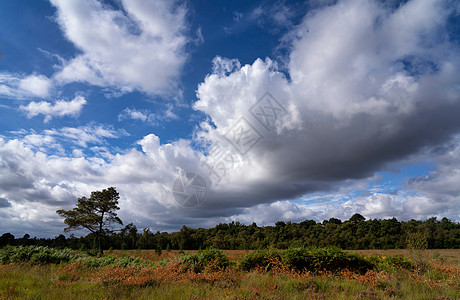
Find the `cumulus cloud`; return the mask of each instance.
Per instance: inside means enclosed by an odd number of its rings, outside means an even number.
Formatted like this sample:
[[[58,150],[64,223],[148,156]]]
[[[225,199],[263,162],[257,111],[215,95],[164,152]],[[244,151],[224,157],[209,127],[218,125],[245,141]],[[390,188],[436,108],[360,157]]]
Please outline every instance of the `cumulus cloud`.
[[[73,206],[76,198],[107,186],[116,186],[122,195],[120,216],[142,227],[152,227],[156,229],[176,229],[183,224],[194,226],[212,226],[218,221],[237,220],[266,224],[279,219],[298,221],[302,219],[334,216],[346,219],[357,211],[368,217],[426,217],[438,212],[458,220],[458,193],[453,183],[457,180],[458,166],[457,146],[446,146],[460,130],[459,49],[445,33],[447,20],[455,11],[447,1],[413,0],[399,7],[388,9],[372,1],[346,0],[320,9],[306,16],[290,35],[292,45],[287,69],[281,72],[275,62],[268,58],[242,66],[236,59],[215,58],[213,70],[198,87],[194,109],[204,112],[209,118],[196,129],[193,140],[180,140],[162,144],[156,135],[150,134],[139,141],[137,147],[123,153],[109,154],[103,149],[105,139],[118,136],[123,133],[102,127],[53,129],[39,134],[57,139],[66,138],[85,150],[93,142],[105,155],[105,159],[75,151],[74,157],[52,154],[28,146],[27,142],[46,143],[47,139],[23,136],[0,141],[0,196],[12,203],[4,211],[22,220],[35,220],[34,211],[19,213],[26,203],[35,201],[49,210]],[[388,164],[431,151],[439,168],[427,178],[414,178],[401,192],[371,191],[365,195],[310,201],[308,197],[318,197],[314,192],[335,193],[339,184],[375,178],[375,172]],[[190,209],[179,207],[171,193],[172,184],[180,172],[194,172],[203,177],[208,185],[206,200],[200,207]],[[74,2],[58,2],[58,16],[71,41],[81,31],[82,55],[69,62],[69,66],[80,59],[88,69],[96,67],[83,62],[98,51],[86,50],[89,32],[62,18],[78,7]],[[87,17],[97,37],[105,26],[93,26],[94,16],[87,14],[87,3],[92,3],[103,21],[126,20],[127,15],[102,6],[97,1],[80,4],[82,17]],[[128,115],[147,120],[147,112],[130,109]],[[101,72],[91,75],[107,84],[107,73]],[[147,23],[141,12],[137,11],[132,15]],[[125,27],[114,27],[121,31],[120,38],[125,38]],[[58,222],[58,217],[49,215],[49,223]],[[130,85],[132,80],[121,81],[118,77],[114,81]],[[249,130],[253,135],[248,138],[241,135]],[[224,168],[215,161],[229,163]],[[134,39],[145,34],[141,31]],[[124,2],[127,13],[131,11]],[[270,126],[263,125],[268,119]],[[215,167],[210,169],[205,162]]]
[[[436,168],[426,176],[420,176],[411,178],[407,184],[407,189],[417,192],[415,197],[407,201],[406,205],[409,210],[421,215],[426,214],[431,214],[440,216],[441,211],[455,219],[460,219],[460,188],[459,184],[460,180],[460,136],[457,135],[450,141],[440,146],[423,153],[422,157],[428,159],[436,164]]]
[[[49,96],[52,85],[52,80],[51,80],[45,76],[36,74],[27,75],[27,76],[20,74],[14,74],[3,72],[0,75],[0,96],[20,100],[30,98],[44,98]]]
[[[31,102],[26,106],[22,105],[19,109],[27,113],[28,118],[31,118],[41,114],[45,115],[44,122],[47,123],[54,117],[58,117],[69,116],[77,117],[81,113],[83,106],[87,103],[84,97],[78,96],[71,101],[59,100],[52,104],[48,102],[44,101],[38,102]]]
[[[97,86],[110,87],[123,92],[135,90],[139,90],[151,94],[174,94],[177,90],[177,81],[182,67],[186,59],[184,48],[189,41],[185,34],[186,24],[186,7],[176,1],[169,1],[165,0],[150,2],[140,0],[128,1],[121,1],[123,10],[117,10],[96,0],[84,1],[72,1],[50,0],[57,10],[56,19],[65,35],[82,53],[64,63],[62,69],[55,75],[55,79],[63,84],[71,82],[86,82]]]
[[[17,221],[30,223],[43,222],[41,227],[58,226],[62,227],[62,221],[54,213],[56,209],[64,207],[72,207],[78,197],[89,194],[91,191],[115,185],[122,195],[121,208],[121,216],[141,224],[147,225],[146,220],[152,220],[156,214],[167,215],[176,204],[171,193],[171,184],[177,175],[176,165],[183,165],[189,169],[198,167],[198,162],[195,151],[191,149],[189,141],[181,140],[173,143],[160,145],[159,137],[151,134],[138,141],[141,150],[133,149],[124,154],[111,155],[104,160],[98,159],[97,154],[70,158],[66,155],[50,154],[34,149],[27,145],[24,138],[18,138],[6,140],[0,138],[0,196],[8,200],[11,206],[4,208],[11,217]],[[114,135],[106,130],[100,129],[92,134],[109,137]],[[7,231],[16,232],[15,228],[2,224],[2,229]],[[43,220],[38,214],[40,210],[48,212]],[[60,130],[58,135],[64,135],[71,130]],[[157,221],[161,223],[167,220],[160,217]],[[71,132],[84,131],[80,129]]]
[[[372,1],[342,1],[307,15],[294,32],[288,67],[289,81],[271,59],[259,60],[226,74],[215,72],[209,75],[199,87],[194,108],[207,114],[215,128],[203,126],[204,131],[198,134],[206,142],[213,144],[244,116],[264,137],[246,156],[247,163],[226,175],[224,181],[229,189],[218,190],[220,214],[236,214],[240,208],[266,202],[295,198],[314,191],[328,189],[344,180],[369,177],[387,163],[401,159],[417,152],[424,147],[433,147],[450,139],[460,128],[459,92],[457,88],[460,63],[458,46],[450,41],[447,34],[439,35],[445,28],[447,20],[455,10],[447,2],[414,0],[391,11]],[[286,108],[287,114],[279,118],[274,132],[263,129],[250,111],[267,90]],[[377,195],[364,199],[369,203],[361,209],[371,216],[398,213],[387,196]],[[220,58],[214,62],[219,70],[235,64],[229,60],[224,65]]]

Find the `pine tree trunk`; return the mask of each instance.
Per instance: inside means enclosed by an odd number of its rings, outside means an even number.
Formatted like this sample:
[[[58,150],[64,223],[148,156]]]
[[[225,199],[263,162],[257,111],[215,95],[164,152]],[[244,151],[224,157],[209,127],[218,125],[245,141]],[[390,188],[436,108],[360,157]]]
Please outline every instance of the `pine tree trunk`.
[[[102,234],[100,233],[99,232],[98,239],[99,253],[101,257],[103,255],[102,242]]]
[[[98,242],[99,246],[99,255],[101,256],[103,255],[102,242],[102,231],[104,216],[104,212],[102,212],[101,220],[99,226]]]

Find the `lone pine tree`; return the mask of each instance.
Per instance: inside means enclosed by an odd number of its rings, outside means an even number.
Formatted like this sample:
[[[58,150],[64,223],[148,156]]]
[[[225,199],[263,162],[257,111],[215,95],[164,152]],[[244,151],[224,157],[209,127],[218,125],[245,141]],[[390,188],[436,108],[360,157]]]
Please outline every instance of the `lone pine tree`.
[[[83,197],[79,198],[76,207],[71,210],[57,210],[57,214],[65,218],[64,223],[69,226],[63,230],[66,232],[85,228],[96,235],[100,255],[103,255],[102,242],[102,238],[107,234],[111,232],[109,225],[116,223],[122,225],[121,219],[117,217],[116,211],[120,209],[118,206],[119,194],[114,187],[110,187],[101,191],[96,191],[92,192],[89,198]]]

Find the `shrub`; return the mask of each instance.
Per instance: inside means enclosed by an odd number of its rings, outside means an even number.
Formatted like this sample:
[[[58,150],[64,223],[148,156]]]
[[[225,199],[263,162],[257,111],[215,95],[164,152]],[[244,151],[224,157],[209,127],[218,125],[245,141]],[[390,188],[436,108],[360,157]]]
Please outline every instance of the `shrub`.
[[[269,271],[275,261],[281,262],[284,267],[292,270],[301,271],[339,271],[343,269],[364,273],[373,268],[373,265],[357,254],[346,252],[336,247],[318,248],[300,248],[291,248],[280,252],[272,250],[260,250],[244,256],[239,265],[242,270],[249,270],[258,268],[262,268]]]
[[[154,263],[152,262],[134,257],[127,256],[117,257],[109,255],[105,255],[101,257],[93,257],[91,256],[83,257],[78,260],[89,267],[98,268],[96,267],[115,266],[125,267],[142,266],[148,266]]]
[[[262,268],[268,271],[272,268],[274,261],[279,261],[281,257],[278,251],[271,249],[262,249],[246,255],[242,258],[239,264],[239,268],[242,270],[249,271],[249,270],[258,269]]]
[[[338,271],[344,269],[364,273],[369,270],[373,269],[373,265],[367,261],[361,256],[354,253],[346,252],[336,247],[328,247],[324,248],[310,248],[306,250],[304,248],[303,252],[307,251],[308,255],[303,256],[304,261],[303,264],[307,265],[307,269],[314,271],[326,270],[327,271]],[[288,257],[288,253],[293,250],[288,249],[284,257]],[[303,262],[301,259],[298,264]],[[292,267],[297,267],[293,265]]]
[[[124,267],[139,266],[148,266],[154,263],[140,258],[136,258],[127,256],[122,257],[118,257],[107,255],[101,257],[87,256],[76,254],[72,249],[58,249],[41,246],[16,246],[18,247],[8,246],[0,249],[0,261],[2,264],[23,262],[33,264],[47,264],[54,263],[58,264],[62,262],[74,262],[78,261],[89,267],[118,266]]]
[[[398,268],[402,268],[408,270],[414,270],[415,267],[413,263],[405,256],[400,255],[388,256],[371,255],[366,257],[365,259],[374,266],[375,269],[379,271],[393,271]]]
[[[19,246],[15,247],[11,246],[7,246],[0,250],[0,259],[1,263],[5,264],[9,263],[28,262],[32,264],[42,264],[55,263],[68,262],[73,261],[81,257],[73,251],[69,249],[59,249],[51,248],[44,246]]]
[[[183,266],[188,270],[192,270],[193,272],[198,273],[208,270],[212,271],[217,270],[223,270],[229,266],[229,260],[221,250],[213,249],[207,249],[205,250],[201,250],[195,254],[184,254],[179,257],[180,263]]]

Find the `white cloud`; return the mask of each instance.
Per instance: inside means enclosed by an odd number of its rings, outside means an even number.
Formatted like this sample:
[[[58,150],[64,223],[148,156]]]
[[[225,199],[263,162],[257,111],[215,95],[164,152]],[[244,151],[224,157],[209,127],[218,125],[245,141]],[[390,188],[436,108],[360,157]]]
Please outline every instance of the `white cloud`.
[[[276,3],[262,4],[244,12],[234,12],[233,23],[231,26],[225,26],[224,29],[227,34],[237,34],[245,31],[249,29],[253,26],[258,26],[262,28],[266,28],[269,32],[275,33],[281,30],[292,26],[293,24],[292,20],[296,13],[302,13],[301,11],[306,10],[306,4],[301,4],[299,3],[287,5],[281,1]]]
[[[29,131],[25,130],[10,132],[14,138],[19,140],[29,148],[34,150],[38,150],[45,153],[49,150],[58,150],[59,154],[65,155],[65,151],[63,145],[71,146],[75,151],[75,147],[87,148],[90,145],[105,145],[107,139],[114,139],[129,135],[124,129],[116,129],[112,126],[91,123],[86,125],[75,127],[68,127],[47,129],[39,133],[34,130]]]
[[[44,98],[49,96],[52,85],[52,80],[42,75],[33,74],[26,76],[19,74],[14,74],[3,72],[0,75],[0,96],[2,96],[19,100],[30,98]]]
[[[116,186],[122,195],[120,216],[125,220],[144,222],[157,213],[167,215],[176,204],[170,192],[171,185],[177,175],[176,165],[182,165],[190,169],[199,164],[195,153],[191,148],[189,142],[182,140],[169,144],[160,145],[159,138],[152,134],[139,141],[142,151],[133,149],[126,153],[107,156],[105,160],[98,159],[97,156],[83,156],[77,151],[73,152],[74,157],[54,154],[50,155],[30,148],[23,139],[0,140],[0,196],[12,204],[3,206],[2,211],[8,213],[10,222],[2,224],[2,229],[15,233],[24,230],[24,226],[20,226],[15,222],[30,224],[43,224],[38,229],[28,228],[29,233],[42,235],[50,226],[63,228],[62,220],[54,213],[56,209],[73,206],[77,198],[88,194],[93,190]],[[75,133],[74,137],[79,139],[86,136],[83,130],[62,129],[50,134],[54,137],[64,135],[70,131]],[[101,128],[93,128],[94,133],[101,138],[106,137],[111,138],[115,134]]]
[[[19,84],[19,88],[31,94],[32,95],[43,98],[48,96],[49,95],[49,91],[51,87],[51,81],[46,77],[42,75],[30,75],[20,80]]]
[[[148,110],[140,110],[136,109],[126,108],[117,116],[119,121],[127,120],[131,119],[132,120],[136,120],[149,123],[149,124],[156,125],[160,124],[172,119],[176,121],[179,117],[173,112],[173,105],[167,105],[167,109],[163,112],[152,113]]]
[[[223,76],[229,73],[239,69],[241,68],[241,65],[238,59],[229,59],[223,58],[219,56],[216,56],[213,60],[213,74]]]
[[[116,138],[128,135],[127,131],[121,130],[117,130],[112,127],[114,126],[107,126],[92,124],[88,124],[90,125],[80,126],[75,128],[73,127],[66,127],[59,129],[55,129],[45,130],[44,133],[46,135],[55,137],[60,139],[64,141],[69,141],[74,143],[82,147],[86,148],[90,144],[103,144],[105,141],[105,139],[112,138]]]
[[[214,59],[214,70],[198,87],[195,109],[204,112],[210,118],[196,130],[193,140],[183,140],[162,144],[155,134],[148,135],[138,142],[138,146],[123,153],[107,153],[105,139],[123,135],[121,131],[101,126],[54,129],[40,133],[63,143],[70,142],[84,150],[72,152],[72,156],[48,154],[25,143],[53,143],[52,139],[33,137],[0,140],[0,197],[7,199],[12,207],[3,208],[19,222],[34,222],[39,217],[32,211],[28,212],[23,203],[38,201],[49,211],[73,205],[76,198],[107,186],[116,186],[122,195],[120,215],[136,225],[164,229],[177,229],[183,224],[195,226],[212,225],[220,221],[238,219],[266,224],[278,219],[291,220],[337,217],[345,219],[358,212],[368,217],[398,216],[405,218],[431,216],[434,212],[455,218],[458,213],[458,194],[453,186],[458,174],[456,168],[449,168],[449,161],[458,164],[458,157],[445,155],[437,157],[440,169],[421,185],[412,182],[407,189],[395,194],[381,190],[370,191],[368,195],[343,199],[327,197],[322,203],[318,197],[312,202],[288,201],[294,199],[305,199],[315,191],[334,191],[334,187],[347,181],[370,178],[386,164],[420,153],[421,149],[434,149],[460,130],[459,92],[460,64],[458,48],[436,33],[443,30],[449,9],[436,1],[414,0],[390,12],[372,1],[344,1],[309,14],[295,30],[287,73],[289,81],[271,59],[256,59],[254,63],[241,66],[238,61],[219,58]],[[164,18],[147,18],[151,10],[140,11],[124,3],[131,19],[96,2],[58,2],[58,15],[67,35],[84,53],[70,62],[61,73],[79,61],[83,64],[75,70],[86,70],[101,85],[117,82],[125,86],[136,86],[131,78],[119,79],[124,71],[114,71],[112,63],[98,75],[93,70],[106,60],[100,54],[115,38],[122,41],[122,54],[129,37],[135,40],[144,36],[144,27],[130,27],[133,23],[151,28],[149,32],[162,32]],[[218,186],[210,187],[204,204],[196,209],[180,208],[172,196],[171,187],[180,170],[197,173],[208,179],[212,176],[202,164],[203,155],[192,144],[220,142],[224,149],[236,152],[223,136],[242,116],[262,135],[262,139],[225,174]],[[250,112],[251,108],[268,90],[287,111],[274,125],[275,131],[262,126]],[[99,13],[98,26],[94,26],[96,17],[88,12],[88,3],[92,3],[94,11]],[[148,120],[148,112],[138,111],[138,120]],[[59,217],[50,215],[50,222],[59,223]],[[93,156],[87,154],[90,143],[95,152]],[[110,49],[107,56],[112,60],[116,53]],[[431,193],[423,186],[429,187],[442,193]],[[346,196],[344,190],[334,197]],[[85,26],[95,28],[94,35]],[[127,69],[136,66],[127,61]],[[88,45],[92,39],[98,40],[94,45]],[[86,17],[88,26],[81,23]],[[139,35],[130,37],[138,29]],[[132,108],[127,115],[133,117]]]
[[[28,118],[31,118],[41,114],[45,116],[44,122],[46,123],[50,121],[53,117],[57,117],[70,116],[76,117],[80,114],[83,107],[87,102],[83,97],[77,95],[73,100],[69,101],[59,100],[52,104],[48,102],[44,101],[38,102],[32,102],[25,106],[21,105],[19,109],[27,113]]]
[[[373,1],[340,1],[340,2],[307,15],[295,31],[288,67],[289,82],[270,59],[262,60],[240,67],[233,60],[217,57],[214,61],[214,73],[207,76],[197,91],[198,100],[193,107],[207,114],[216,128],[205,123],[196,136],[214,144],[243,116],[263,135],[263,139],[245,156],[247,162],[225,175],[223,186],[219,188],[221,210],[229,213],[230,208],[249,206],[284,199],[292,199],[317,190],[329,189],[343,180],[369,177],[385,164],[415,153],[425,146],[435,146],[448,140],[450,136],[460,130],[459,91],[460,59],[458,47],[449,41],[447,34],[439,35],[445,28],[448,16],[452,13],[451,7],[441,1],[414,0],[394,10],[388,10]],[[267,90],[286,108],[288,113],[277,122],[276,132],[263,129],[249,110]],[[349,206],[347,211],[358,210],[370,216],[398,215],[408,217],[410,212],[393,203],[395,197],[384,193],[362,198],[363,203]],[[438,201],[430,198],[435,209]]]
[[[141,111],[134,109],[126,108],[118,115],[118,119],[119,121],[127,119],[139,120],[145,122],[148,118],[148,112]]]
[[[107,5],[95,0],[83,1],[73,1],[51,0],[52,4],[57,8],[57,20],[65,36],[83,53],[65,62],[62,70],[55,74],[55,79],[63,84],[76,81],[89,83],[94,85],[114,88],[125,91],[138,90],[152,94],[172,94],[177,93],[177,81],[182,67],[186,59],[184,48],[188,40],[184,33],[186,29],[186,8],[175,1],[164,0],[149,2],[139,0],[121,1],[124,11],[114,9]]]
[[[437,167],[427,176],[411,178],[408,182],[406,188],[415,192],[417,194],[406,202],[407,209],[421,215],[435,214],[439,216],[441,211],[455,219],[460,219],[460,137],[458,134],[449,142],[439,147],[426,152],[420,155],[420,159],[424,159],[435,163]]]

